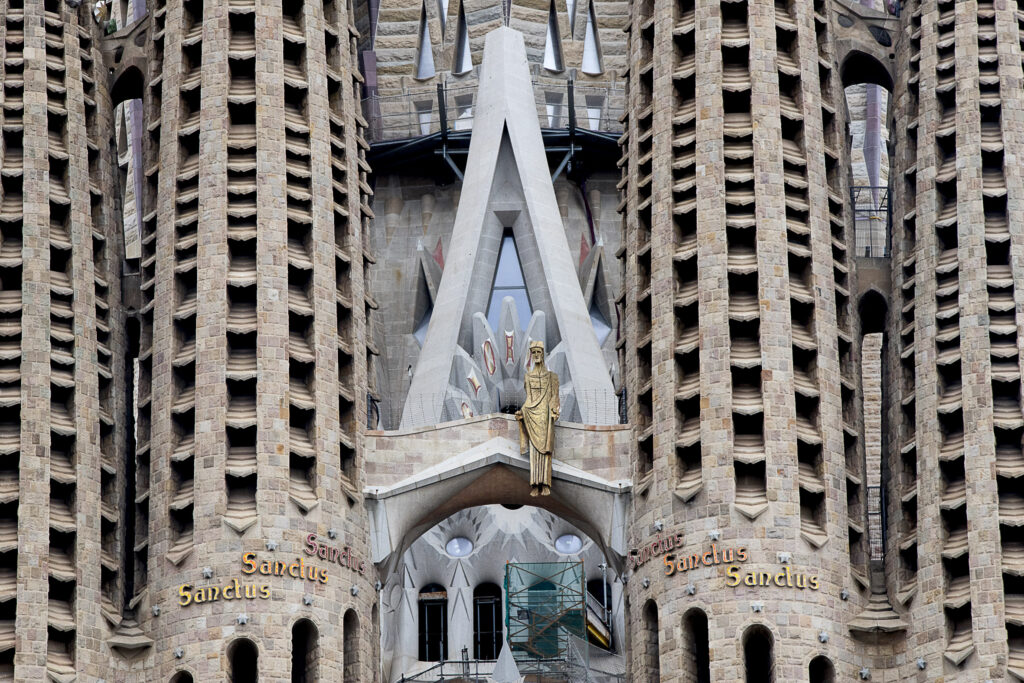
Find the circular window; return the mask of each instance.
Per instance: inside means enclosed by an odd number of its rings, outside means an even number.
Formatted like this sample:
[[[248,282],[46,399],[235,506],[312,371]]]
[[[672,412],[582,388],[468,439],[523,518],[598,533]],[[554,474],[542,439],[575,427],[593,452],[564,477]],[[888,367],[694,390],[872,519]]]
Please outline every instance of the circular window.
[[[464,537],[456,537],[448,541],[445,548],[447,553],[453,557],[464,557],[470,554],[473,549],[473,543],[468,539]]]
[[[571,534],[567,534],[559,537],[555,540],[555,549],[562,554],[569,555],[578,553],[582,548],[583,542],[577,535]]]

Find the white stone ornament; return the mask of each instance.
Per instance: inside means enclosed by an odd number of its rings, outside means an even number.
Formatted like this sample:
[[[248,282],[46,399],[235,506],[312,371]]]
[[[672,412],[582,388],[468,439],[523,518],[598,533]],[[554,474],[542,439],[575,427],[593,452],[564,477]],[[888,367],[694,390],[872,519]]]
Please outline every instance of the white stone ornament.
[[[757,601],[750,604],[751,610],[755,613],[759,613],[763,612],[764,607],[763,602]]]
[[[708,532],[708,538],[712,541],[716,541],[720,540],[721,535],[721,531],[717,529]]]
[[[156,617],[160,615],[160,613],[161,609],[159,605],[153,605],[151,609],[152,609],[152,613],[154,617]]]
[[[213,572],[212,568],[208,567],[204,567],[202,570],[203,577],[207,579],[212,578],[213,576]]]
[[[655,530],[661,532],[664,528],[664,522],[661,520],[656,520],[653,525]]]
[[[179,659],[183,658],[184,654],[184,650],[182,647],[179,647],[175,648],[174,653],[175,658]]]
[[[249,616],[243,613],[238,615],[236,620],[238,625],[246,625],[249,621]]]
[[[926,661],[923,657],[919,657],[916,661],[916,662],[918,669],[923,670],[925,669],[927,665]]]
[[[691,582],[686,585],[685,589],[688,595],[694,595],[696,591],[696,586]]]
[[[819,642],[823,643],[823,644],[828,642],[829,638],[829,636],[825,631],[821,631],[818,635],[818,638]]]
[[[327,533],[329,538],[331,539],[335,539],[337,537],[338,533],[336,529],[332,528],[330,529],[329,529]]]
[[[278,546],[278,542],[271,540],[266,540],[266,549],[269,551],[275,551]]]
[[[866,666],[859,671],[859,675],[862,680],[870,680],[870,671]]]
[[[792,554],[789,552],[778,552],[777,555],[777,559],[779,563],[784,564],[789,564],[792,558]]]
[[[848,600],[850,593],[848,589],[844,588],[843,588],[840,594],[841,599],[845,601]]]
[[[358,586],[354,585],[352,585],[350,593],[354,596],[358,595],[359,591],[359,590]]]
[[[303,596],[303,601],[304,605],[309,606],[313,604],[314,599],[312,595],[307,594]]]

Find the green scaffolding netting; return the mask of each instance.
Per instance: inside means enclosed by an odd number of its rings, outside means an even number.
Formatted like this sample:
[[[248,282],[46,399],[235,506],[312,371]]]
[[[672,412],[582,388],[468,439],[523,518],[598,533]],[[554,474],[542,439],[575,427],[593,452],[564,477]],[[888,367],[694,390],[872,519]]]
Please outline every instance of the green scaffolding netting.
[[[553,674],[571,678],[571,669],[581,666],[586,668],[586,647],[578,647],[579,642],[587,643],[586,624],[585,581],[583,562],[525,563],[507,563],[505,578],[505,615],[507,640],[521,673]]]

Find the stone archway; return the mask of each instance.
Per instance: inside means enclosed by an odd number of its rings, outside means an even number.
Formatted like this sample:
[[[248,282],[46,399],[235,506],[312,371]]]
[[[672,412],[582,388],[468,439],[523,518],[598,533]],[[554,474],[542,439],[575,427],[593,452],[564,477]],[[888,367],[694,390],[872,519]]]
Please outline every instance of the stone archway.
[[[397,461],[413,447],[424,460],[416,473],[399,479],[393,467],[378,467],[377,476],[370,474],[364,493],[370,518],[372,558],[382,577],[393,571],[403,553],[424,531],[462,509],[491,504],[539,506],[577,526],[599,544],[616,572],[624,571],[627,551],[625,533],[630,492],[629,426],[591,428],[580,425],[559,425],[557,429],[552,495],[547,497],[530,497],[528,460],[520,455],[515,422],[510,416],[496,415],[454,422],[413,433],[370,433],[367,446],[374,449],[374,460],[380,462]],[[452,446],[465,448],[452,454]]]

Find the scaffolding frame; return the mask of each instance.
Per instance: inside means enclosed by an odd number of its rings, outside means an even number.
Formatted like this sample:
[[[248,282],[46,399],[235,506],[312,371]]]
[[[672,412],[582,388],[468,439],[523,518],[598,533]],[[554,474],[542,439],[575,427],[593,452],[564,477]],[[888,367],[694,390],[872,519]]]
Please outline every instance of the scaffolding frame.
[[[505,630],[508,643],[521,674],[529,680],[547,681],[568,681],[587,680],[588,660],[588,647],[578,648],[573,645],[573,637],[587,643],[586,618],[586,588],[583,561],[573,562],[507,563],[505,575]]]

